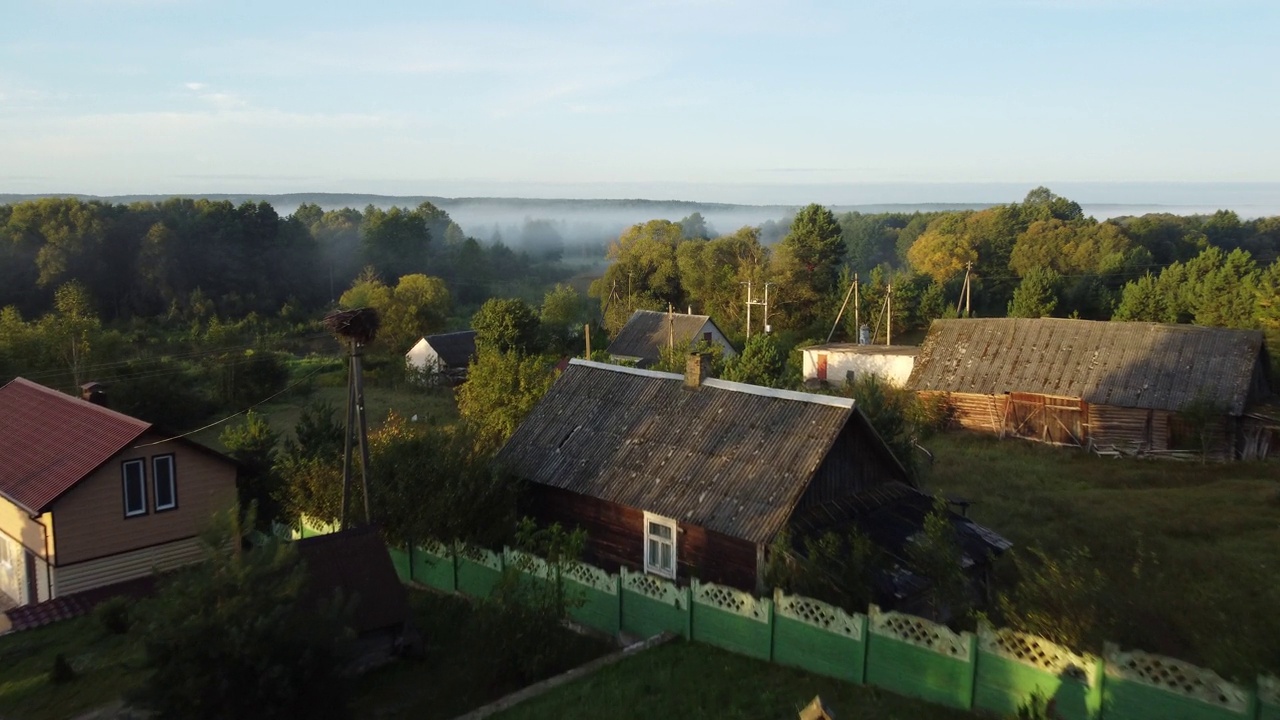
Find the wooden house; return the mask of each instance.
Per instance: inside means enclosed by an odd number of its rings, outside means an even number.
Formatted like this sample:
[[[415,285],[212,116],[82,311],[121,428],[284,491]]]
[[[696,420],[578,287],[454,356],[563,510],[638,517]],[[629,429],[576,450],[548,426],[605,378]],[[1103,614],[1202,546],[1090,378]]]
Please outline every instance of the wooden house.
[[[1269,361],[1261,332],[1185,325],[1074,320],[1001,318],[933,321],[907,386],[926,396],[946,396],[961,427],[984,432],[1065,445],[1100,448],[1107,451],[1159,453],[1203,448],[1201,440],[1208,437],[1211,454],[1223,457],[1265,457],[1273,431],[1250,410],[1271,395],[1268,377]],[[1194,405],[1216,407],[1216,417],[1203,434],[1183,412]]]
[[[699,342],[720,347],[724,358],[736,356],[736,352],[723,333],[709,316],[686,313],[672,313],[647,310],[636,310],[608,347],[607,351],[612,360],[630,362],[640,367],[646,367],[659,362],[664,348],[693,350]]]
[[[851,500],[890,486],[915,489],[907,473],[851,399],[766,388],[707,377],[708,357],[694,355],[685,376],[574,359],[497,456],[504,470],[528,481],[525,511],[541,520],[587,530],[587,560],[611,571],[623,566],[680,581],[692,578],[754,590],[762,587],[767,548],[797,518],[826,507],[825,520],[857,521],[860,508]],[[860,510],[877,511],[891,503],[879,503]]]
[[[138,578],[201,558],[197,535],[214,513],[235,503],[237,465],[230,459],[185,439],[169,439],[151,424],[17,377],[0,389],[0,486],[0,595],[14,605],[25,605]]]
[[[462,331],[426,336],[419,340],[406,354],[406,363],[410,369],[433,378],[459,382],[465,379],[469,364],[476,354],[475,330]]]

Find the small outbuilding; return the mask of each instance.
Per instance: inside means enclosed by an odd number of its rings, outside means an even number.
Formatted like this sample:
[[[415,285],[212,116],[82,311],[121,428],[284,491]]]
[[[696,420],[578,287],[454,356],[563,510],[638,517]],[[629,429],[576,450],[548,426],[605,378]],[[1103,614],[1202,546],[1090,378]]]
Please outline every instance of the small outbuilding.
[[[700,343],[719,346],[724,358],[733,357],[737,354],[723,333],[709,316],[682,313],[636,310],[631,317],[610,344],[607,350],[612,360],[629,362],[641,367],[646,367],[660,362],[663,348],[671,348],[691,350]]]
[[[893,346],[846,343],[830,343],[803,348],[803,377],[807,384],[824,384],[838,387],[846,383],[855,382],[867,376],[873,376],[894,387],[903,387],[910,376],[919,348],[915,346]]]
[[[406,354],[406,363],[410,369],[429,377],[456,383],[465,380],[468,367],[476,353],[475,330],[462,331],[426,336],[419,340]]]
[[[960,426],[982,432],[1113,452],[1166,453],[1176,451],[1204,451],[1221,458],[1265,457],[1276,433],[1255,410],[1271,396],[1268,356],[1261,331],[1151,323],[1109,322],[1048,318],[934,320],[921,348],[907,386],[925,396],[946,397]]]
[[[623,566],[681,582],[693,578],[753,590],[762,588],[767,550],[781,532],[793,528],[793,519],[819,513],[825,528],[842,520],[858,523],[883,506],[918,494],[905,468],[884,443],[852,399],[773,389],[707,377],[708,357],[691,355],[685,376],[574,359],[501,450],[497,462],[506,471],[528,482],[525,511],[541,520],[587,530],[587,560],[612,572]],[[856,499],[891,488],[894,497],[871,508]]]

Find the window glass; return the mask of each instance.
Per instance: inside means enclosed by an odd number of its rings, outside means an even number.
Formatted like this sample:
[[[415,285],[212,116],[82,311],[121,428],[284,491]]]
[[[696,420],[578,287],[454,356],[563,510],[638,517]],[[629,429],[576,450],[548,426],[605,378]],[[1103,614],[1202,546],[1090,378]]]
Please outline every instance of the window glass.
[[[157,511],[176,508],[176,490],[174,472],[174,459],[172,455],[153,457],[153,479],[155,487],[155,507]]]
[[[131,460],[123,463],[122,467],[123,481],[124,508],[126,517],[144,514],[147,512],[146,501],[145,472],[145,465],[143,460]]]

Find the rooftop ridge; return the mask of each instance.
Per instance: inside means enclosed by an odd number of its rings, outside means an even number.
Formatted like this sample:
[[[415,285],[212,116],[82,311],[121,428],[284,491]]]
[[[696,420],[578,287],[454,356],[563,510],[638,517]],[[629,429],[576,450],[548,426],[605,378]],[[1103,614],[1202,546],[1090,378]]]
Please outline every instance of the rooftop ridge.
[[[714,378],[703,379],[704,386],[728,391],[829,406],[850,409],[856,406],[855,399],[772,388]],[[682,374],[657,371],[573,358],[569,364],[665,380],[684,381]]]
[[[107,415],[139,425],[143,431],[151,428],[153,424],[104,406],[89,402],[81,398],[68,394],[21,377],[15,377],[6,385],[0,386],[0,390],[12,384],[28,388],[45,394],[58,401],[71,403],[89,410]]]

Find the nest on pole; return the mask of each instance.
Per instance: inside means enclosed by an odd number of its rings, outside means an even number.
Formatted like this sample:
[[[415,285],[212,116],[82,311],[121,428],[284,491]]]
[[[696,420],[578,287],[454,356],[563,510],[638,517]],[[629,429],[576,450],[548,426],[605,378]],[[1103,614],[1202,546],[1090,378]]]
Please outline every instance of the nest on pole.
[[[324,324],[329,330],[341,339],[353,341],[358,345],[367,345],[373,342],[379,328],[380,322],[379,315],[375,309],[366,307],[349,310],[336,311],[324,317]]]

